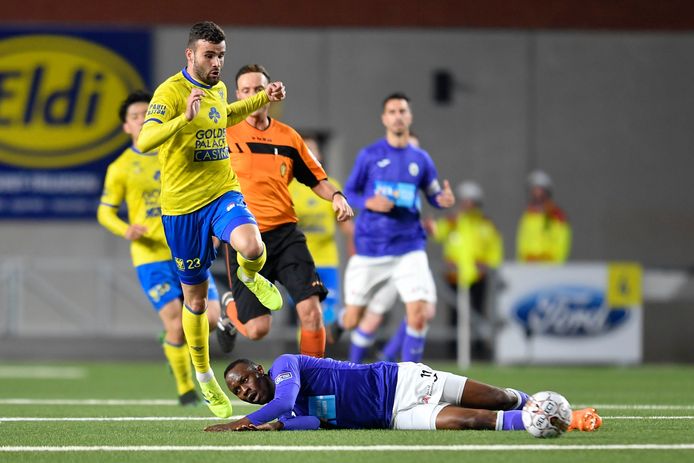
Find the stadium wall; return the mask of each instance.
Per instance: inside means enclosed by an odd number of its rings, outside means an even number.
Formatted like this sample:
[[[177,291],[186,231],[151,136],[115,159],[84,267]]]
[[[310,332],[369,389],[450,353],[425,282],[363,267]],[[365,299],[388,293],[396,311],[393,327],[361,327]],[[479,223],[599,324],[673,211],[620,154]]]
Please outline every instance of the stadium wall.
[[[223,23],[229,36],[225,80],[233,90],[232,75],[241,64],[259,61],[288,86],[289,98],[281,107],[281,119],[300,129],[321,130],[331,135],[326,150],[329,171],[342,181],[348,173],[358,149],[383,134],[379,116],[382,98],[392,91],[403,90],[413,98],[415,120],[413,128],[436,161],[442,176],[456,182],[472,177],[485,188],[487,213],[498,223],[504,237],[507,258],[513,258],[515,225],[525,202],[524,179],[530,168],[545,168],[554,179],[557,201],[564,207],[574,228],[574,260],[636,260],[648,267],[686,268],[693,266],[694,196],[687,194],[694,163],[690,153],[694,135],[689,125],[694,118],[691,86],[694,76],[694,34],[688,32],[594,31],[443,29],[316,29],[237,27]],[[127,245],[109,235],[94,222],[3,222],[0,256],[120,258],[127,254]],[[155,27],[154,80],[159,82],[182,67],[187,26]],[[433,98],[433,74],[440,69],[451,73],[457,85],[449,104],[437,104]],[[440,265],[439,252],[431,247],[435,268]],[[692,311],[689,304],[676,309]]]
[[[694,218],[694,196],[686,194],[694,161],[690,154],[694,139],[689,123],[694,117],[690,84],[694,77],[694,33],[629,33],[379,30],[326,30],[227,28],[230,37],[226,81],[232,87],[231,77],[241,64],[260,61],[288,85],[289,98],[280,108],[281,118],[299,129],[319,129],[331,135],[327,149],[329,171],[343,181],[359,148],[383,135],[379,117],[382,98],[391,91],[402,90],[412,96],[415,116],[413,128],[436,161],[442,176],[456,183],[463,179],[477,179],[485,190],[487,212],[501,228],[508,258],[513,256],[515,227],[525,201],[524,177],[531,168],[545,168],[554,180],[556,198],[567,212],[574,229],[573,260],[636,260],[647,266],[686,267],[692,266]],[[95,223],[53,224],[4,222],[0,254],[59,254],[70,248],[86,256],[113,255],[122,251]],[[154,81],[160,81],[182,67],[186,27],[156,28]],[[448,105],[437,104],[432,98],[433,71],[447,69],[459,85]],[[76,245],[74,233],[90,236]]]

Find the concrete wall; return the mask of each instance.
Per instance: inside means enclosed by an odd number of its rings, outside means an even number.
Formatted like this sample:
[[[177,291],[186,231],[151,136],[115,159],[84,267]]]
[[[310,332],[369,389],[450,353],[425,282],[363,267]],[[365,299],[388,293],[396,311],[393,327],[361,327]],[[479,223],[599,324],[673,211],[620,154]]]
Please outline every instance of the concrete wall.
[[[513,259],[515,226],[525,202],[524,180],[530,168],[545,168],[555,180],[557,201],[564,207],[574,228],[573,260],[636,260],[648,267],[692,267],[694,252],[694,196],[689,191],[689,177],[694,170],[694,133],[690,126],[694,118],[694,33],[579,32],[449,29],[296,29],[227,27],[228,51],[224,78],[233,96],[233,76],[240,65],[255,62],[267,65],[273,77],[285,81],[290,96],[279,108],[281,119],[299,129],[321,130],[331,134],[326,150],[329,172],[341,181],[346,178],[358,150],[384,133],[380,121],[381,102],[386,94],[400,89],[412,97],[415,121],[413,127],[439,167],[440,176],[456,183],[463,179],[476,179],[485,188],[487,213],[497,222],[504,237],[507,258]],[[100,228],[96,223],[4,222],[0,224],[0,257],[11,256],[121,259],[127,255],[127,244]],[[160,82],[183,66],[187,27],[158,27],[155,42],[155,79]],[[441,68],[453,74],[459,86],[450,105],[437,105],[432,99],[432,73]],[[669,311],[671,320],[692,310],[690,304],[682,304]],[[430,247],[433,268],[440,269],[440,254],[434,245]]]
[[[279,109],[283,120],[300,129],[319,129],[333,134],[327,150],[329,172],[339,179],[345,179],[358,149],[384,133],[379,118],[383,96],[398,89],[412,96],[416,132],[437,163],[441,176],[456,183],[465,178],[477,179],[485,189],[488,214],[500,225],[509,258],[513,256],[515,226],[525,202],[524,179],[530,168],[544,167],[555,180],[557,200],[566,210],[574,228],[574,259],[635,259],[649,266],[691,266],[694,244],[690,237],[694,228],[694,195],[688,194],[688,178],[694,167],[690,152],[694,138],[689,122],[694,120],[694,94],[689,85],[694,79],[694,34],[673,33],[538,32],[457,30],[275,29],[225,27],[229,37],[224,79],[233,91],[233,76],[240,65],[254,61],[266,65],[274,77],[287,83],[289,98]],[[122,255],[123,246],[117,245],[95,224],[62,224],[48,223],[1,223],[0,255],[16,254],[108,256]],[[156,30],[155,80],[161,81],[182,67],[187,27],[164,27]],[[449,106],[436,105],[432,98],[432,73],[438,68],[452,72],[460,86]]]

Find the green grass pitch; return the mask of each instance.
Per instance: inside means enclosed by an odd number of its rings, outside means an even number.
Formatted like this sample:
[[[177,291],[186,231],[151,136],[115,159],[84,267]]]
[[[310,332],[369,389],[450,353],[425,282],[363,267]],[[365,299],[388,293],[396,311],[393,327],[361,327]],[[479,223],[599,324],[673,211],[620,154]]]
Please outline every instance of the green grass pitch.
[[[565,395],[574,406],[596,405],[603,417],[603,427],[595,433],[569,433],[558,439],[548,440],[536,439],[524,432],[442,431],[350,431],[202,433],[203,426],[222,421],[211,416],[205,407],[185,408],[176,405],[172,380],[163,362],[159,363],[0,363],[0,461],[5,462],[199,462],[353,462],[449,462],[472,461],[476,463],[517,461],[548,462],[694,462],[694,366],[680,365],[625,367],[503,367],[477,363],[463,373],[452,364],[430,362],[435,369],[454,371],[494,385],[515,387],[531,393],[543,390],[555,390]],[[256,408],[235,403],[234,415],[243,415]],[[225,365],[216,362],[215,369],[219,377]]]

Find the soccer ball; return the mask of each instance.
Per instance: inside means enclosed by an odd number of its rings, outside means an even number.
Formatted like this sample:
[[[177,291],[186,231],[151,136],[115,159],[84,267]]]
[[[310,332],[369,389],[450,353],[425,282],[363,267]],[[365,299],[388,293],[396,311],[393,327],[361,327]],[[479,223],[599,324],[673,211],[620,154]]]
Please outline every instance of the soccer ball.
[[[558,437],[564,433],[568,428],[571,422],[572,412],[570,405],[566,398],[560,394],[550,391],[543,391],[535,394],[528,399],[522,411],[522,419],[525,429],[533,436],[539,438],[553,438]]]

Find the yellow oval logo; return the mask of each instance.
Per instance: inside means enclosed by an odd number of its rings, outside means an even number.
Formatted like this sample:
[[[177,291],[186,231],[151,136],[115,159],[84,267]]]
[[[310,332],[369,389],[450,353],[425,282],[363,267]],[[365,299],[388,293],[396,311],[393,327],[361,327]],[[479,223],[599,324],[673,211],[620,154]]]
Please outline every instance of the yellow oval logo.
[[[90,162],[112,153],[128,141],[128,136],[123,133],[117,113],[119,106],[132,90],[143,88],[144,84],[137,70],[119,55],[102,46],[79,38],[51,35],[31,35],[0,40],[0,162],[22,167],[41,168],[61,168]]]

